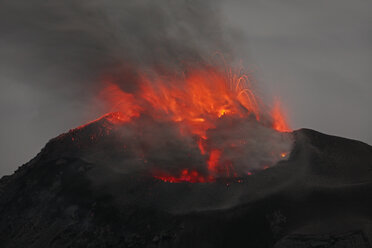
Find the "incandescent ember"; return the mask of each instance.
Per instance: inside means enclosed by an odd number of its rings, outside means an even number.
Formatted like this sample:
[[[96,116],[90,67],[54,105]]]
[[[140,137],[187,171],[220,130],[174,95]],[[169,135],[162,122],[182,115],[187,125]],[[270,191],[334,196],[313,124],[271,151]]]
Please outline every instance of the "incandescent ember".
[[[156,178],[170,183],[184,182],[199,183],[212,182],[219,178],[238,178],[250,175],[256,171],[268,168],[285,158],[290,151],[292,144],[289,127],[280,109],[278,101],[273,108],[267,107],[256,94],[249,75],[229,69],[209,65],[198,68],[191,67],[182,73],[164,73],[145,72],[137,73],[135,90],[127,90],[114,78],[106,77],[100,96],[113,112],[103,117],[102,126],[98,133],[92,133],[90,139],[94,141],[103,134],[115,133],[114,137],[121,137],[118,146],[123,147],[123,166],[140,169],[152,174]]]

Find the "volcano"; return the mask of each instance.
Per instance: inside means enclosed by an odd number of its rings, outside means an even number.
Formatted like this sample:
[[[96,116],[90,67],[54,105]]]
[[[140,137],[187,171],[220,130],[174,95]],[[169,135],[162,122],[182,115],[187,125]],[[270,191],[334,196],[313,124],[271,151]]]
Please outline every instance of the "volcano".
[[[128,131],[128,124],[122,125],[120,113],[112,113],[85,125],[72,130],[49,141],[36,157],[22,166],[12,176],[4,176],[0,181],[0,247],[199,247],[370,247],[372,236],[372,147],[358,141],[327,135],[308,129],[278,134],[291,137],[293,144],[288,154],[284,154],[278,162],[262,170],[253,170],[248,174],[242,169],[236,175],[220,174],[212,178],[210,173],[197,166],[179,171],[171,167],[145,166],[157,160],[133,150],[134,137],[122,137],[114,130]],[[193,160],[187,156],[176,156],[180,163],[188,166]],[[170,153],[178,153],[176,148]],[[150,154],[158,154],[157,150]]]
[[[369,241],[372,236],[370,195],[372,188],[372,147],[360,142],[326,135],[306,129],[291,132],[278,101],[271,107],[260,100],[249,75],[241,71],[237,72],[229,67],[197,64],[182,70],[132,70],[132,76],[105,77],[99,96],[111,111],[98,119],[64,133],[48,142],[36,157],[21,167],[12,176],[2,177],[0,185],[0,241],[3,247],[248,247],[370,247]]]

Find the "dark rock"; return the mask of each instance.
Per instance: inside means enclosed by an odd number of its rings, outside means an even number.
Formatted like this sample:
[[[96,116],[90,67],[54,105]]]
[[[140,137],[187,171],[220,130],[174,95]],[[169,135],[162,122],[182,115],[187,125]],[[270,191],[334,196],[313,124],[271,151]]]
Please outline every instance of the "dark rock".
[[[304,129],[294,132],[295,144],[289,158],[268,169],[242,179],[240,183],[223,181],[201,184],[178,183],[174,184],[160,181],[144,174],[128,173],[101,158],[95,159],[100,150],[92,148],[98,143],[83,143],[84,139],[79,140],[79,146],[73,145],[68,133],[50,141],[37,156],[10,176],[3,177],[0,181],[0,247],[56,248],[61,247],[252,247],[258,248],[262,247],[370,247],[372,235],[372,147],[361,142],[322,134],[312,130]]]

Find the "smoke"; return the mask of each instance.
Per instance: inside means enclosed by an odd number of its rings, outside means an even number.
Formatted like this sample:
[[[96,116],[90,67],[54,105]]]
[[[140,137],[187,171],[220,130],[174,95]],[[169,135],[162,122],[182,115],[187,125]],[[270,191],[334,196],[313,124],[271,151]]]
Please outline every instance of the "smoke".
[[[117,77],[121,88],[128,90],[136,90],[135,74],[130,68],[142,69],[153,66],[182,67],[185,60],[201,60],[217,51],[229,54],[231,50],[223,39],[228,33],[221,25],[217,3],[210,1],[188,1],[184,0],[170,1],[163,0],[157,1],[142,0],[138,1],[122,1],[118,0],[102,1],[94,0],[90,1],[52,1],[36,0],[32,2],[23,0],[18,1],[0,0],[0,68],[2,115],[7,114],[3,124],[9,128],[1,132],[4,164],[2,174],[12,172],[16,167],[33,157],[49,139],[71,128],[101,115],[108,110],[94,99],[101,90],[102,76]],[[19,149],[20,143],[12,134],[22,132],[22,150]]]
[[[1,74],[29,83],[32,88],[39,88],[57,103],[47,111],[52,118],[61,118],[61,122],[70,114],[56,110],[68,103],[96,116],[108,110],[101,100],[96,98],[102,91],[102,82],[113,81],[124,94],[129,94],[134,100],[138,95],[142,73],[150,74],[152,79],[157,79],[170,73],[179,78],[187,74],[189,69],[210,64],[212,56],[217,53],[226,55],[229,64],[235,64],[234,49],[228,44],[230,31],[223,26],[217,4],[211,1],[177,1],[161,0],[121,1],[117,0],[101,1],[96,0],[84,1],[44,1],[38,0],[33,2],[19,1],[2,1],[2,7],[0,11],[0,28],[2,35],[1,42],[7,44],[7,50],[0,52],[9,58],[6,64],[1,64]],[[141,129],[131,126],[122,138],[130,143],[131,153],[126,153],[126,164],[138,168],[138,158],[142,158],[160,170],[170,174],[179,174],[182,168],[196,170],[202,174],[207,174],[205,166],[208,155],[201,155],[193,132],[186,136],[179,134],[180,124],[156,120],[148,111],[143,114],[148,117],[135,122]],[[205,146],[209,148],[208,154],[214,150],[229,151],[224,153],[226,164],[236,163],[237,174],[241,174],[275,164],[279,160],[278,152],[290,150],[290,140],[282,141],[279,133],[267,127],[261,126],[253,120],[238,120],[226,118],[218,121],[216,128],[208,133],[208,140]],[[244,148],[236,149],[227,148],[233,143],[241,141],[244,137]],[[185,81],[177,80],[164,83],[168,86],[177,87]],[[132,103],[126,99],[120,98],[126,107]],[[155,89],[159,86],[155,80],[150,82]],[[100,152],[104,158],[108,156]],[[130,107],[127,111],[134,111]]]
[[[129,65],[136,68],[181,66],[186,61],[201,61],[210,56],[217,51],[228,53],[229,49],[224,41],[222,28],[218,16],[218,11],[210,1],[170,1],[166,0],[154,1],[147,0],[135,1],[120,1],[116,0],[104,1],[46,1],[38,0],[32,3],[25,1],[2,1],[0,30],[2,34],[1,41],[8,50],[1,53],[9,58],[6,64],[2,64],[2,73],[6,74],[15,73],[22,73],[30,83],[59,91],[62,87],[71,91],[78,90],[91,91],[99,80],[99,76],[107,70],[111,71],[124,65]],[[12,64],[17,64],[16,71],[8,71]]]
[[[147,113],[129,122],[119,123],[120,115],[110,114],[98,120],[62,135],[49,144],[45,150],[48,160],[52,158],[56,161],[65,160],[77,156],[84,161],[90,169],[83,176],[87,176],[97,190],[106,189],[119,201],[126,203],[154,207],[158,206],[162,210],[182,213],[199,210],[227,208],[262,197],[283,187],[297,179],[299,169],[304,168],[293,165],[294,170],[275,167],[261,173],[263,165],[272,166],[282,159],[282,164],[293,163],[299,163],[278,156],[280,151],[290,151],[292,142],[291,133],[281,133],[261,125],[254,118],[248,119],[241,119],[222,118],[217,121],[217,128],[208,131],[208,143],[206,149],[210,146],[221,151],[220,160],[216,160],[221,168],[229,168],[231,173],[227,175],[226,171],[210,171],[206,163],[209,158],[209,153],[202,154],[196,142],[197,136],[180,134],[180,123],[161,121],[153,118]],[[213,178],[223,183],[190,184],[186,183],[176,184],[160,183],[159,179],[169,182],[210,182]],[[225,167],[226,162],[230,163],[233,167]],[[244,139],[244,143],[236,142]],[[232,142],[237,146],[231,147]],[[185,169],[190,173],[184,174]]]

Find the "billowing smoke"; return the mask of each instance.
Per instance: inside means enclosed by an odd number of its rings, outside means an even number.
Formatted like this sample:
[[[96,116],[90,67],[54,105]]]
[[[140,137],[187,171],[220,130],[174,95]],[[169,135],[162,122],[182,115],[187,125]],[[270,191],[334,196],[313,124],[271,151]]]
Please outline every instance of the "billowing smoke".
[[[200,61],[213,55],[217,50],[227,54],[230,50],[224,41],[224,34],[218,16],[218,11],[210,1],[171,1],[167,0],[153,1],[148,0],[132,1],[111,0],[107,1],[49,1],[37,0],[33,2],[3,0],[1,4],[0,15],[0,30],[2,30],[2,42],[6,44],[9,59],[6,64],[2,65],[2,72],[6,74],[22,72],[23,75],[32,75],[32,71],[39,71],[43,69],[44,73],[34,73],[36,78],[27,78],[32,83],[58,89],[65,88],[88,92],[96,90],[95,84],[100,83],[99,76],[106,71],[112,74],[116,69],[120,70],[124,67],[131,66],[136,68],[170,66],[182,66],[184,62],[195,61]],[[19,66],[16,72],[9,71],[15,63]],[[133,82],[127,78],[123,84],[129,85]]]
[[[107,120],[114,126],[99,133],[96,129],[88,135],[92,142],[98,140],[110,131],[115,133],[114,148],[107,149],[107,143],[100,143],[101,153],[84,155],[101,161],[106,160],[127,172],[129,168],[145,168],[156,177],[166,181],[182,181],[203,182],[212,181],[219,177],[240,177],[271,166],[288,155],[291,148],[291,139],[282,131],[289,131],[282,114],[268,107],[257,93],[251,76],[235,67],[235,52],[229,45],[229,31],[223,28],[218,11],[212,1],[177,1],[161,0],[121,1],[117,0],[101,1],[38,1],[31,2],[3,1],[7,11],[13,10],[14,16],[6,20],[14,24],[1,27],[5,36],[5,41],[26,50],[18,52],[12,59],[25,67],[17,69],[28,73],[36,68],[43,68],[45,73],[32,80],[35,84],[54,91],[75,92],[73,101],[90,104],[97,114],[114,111],[120,112]],[[80,136],[71,134],[73,143],[79,143]],[[7,16],[0,9],[0,15]],[[114,163],[115,158],[121,162]]]

